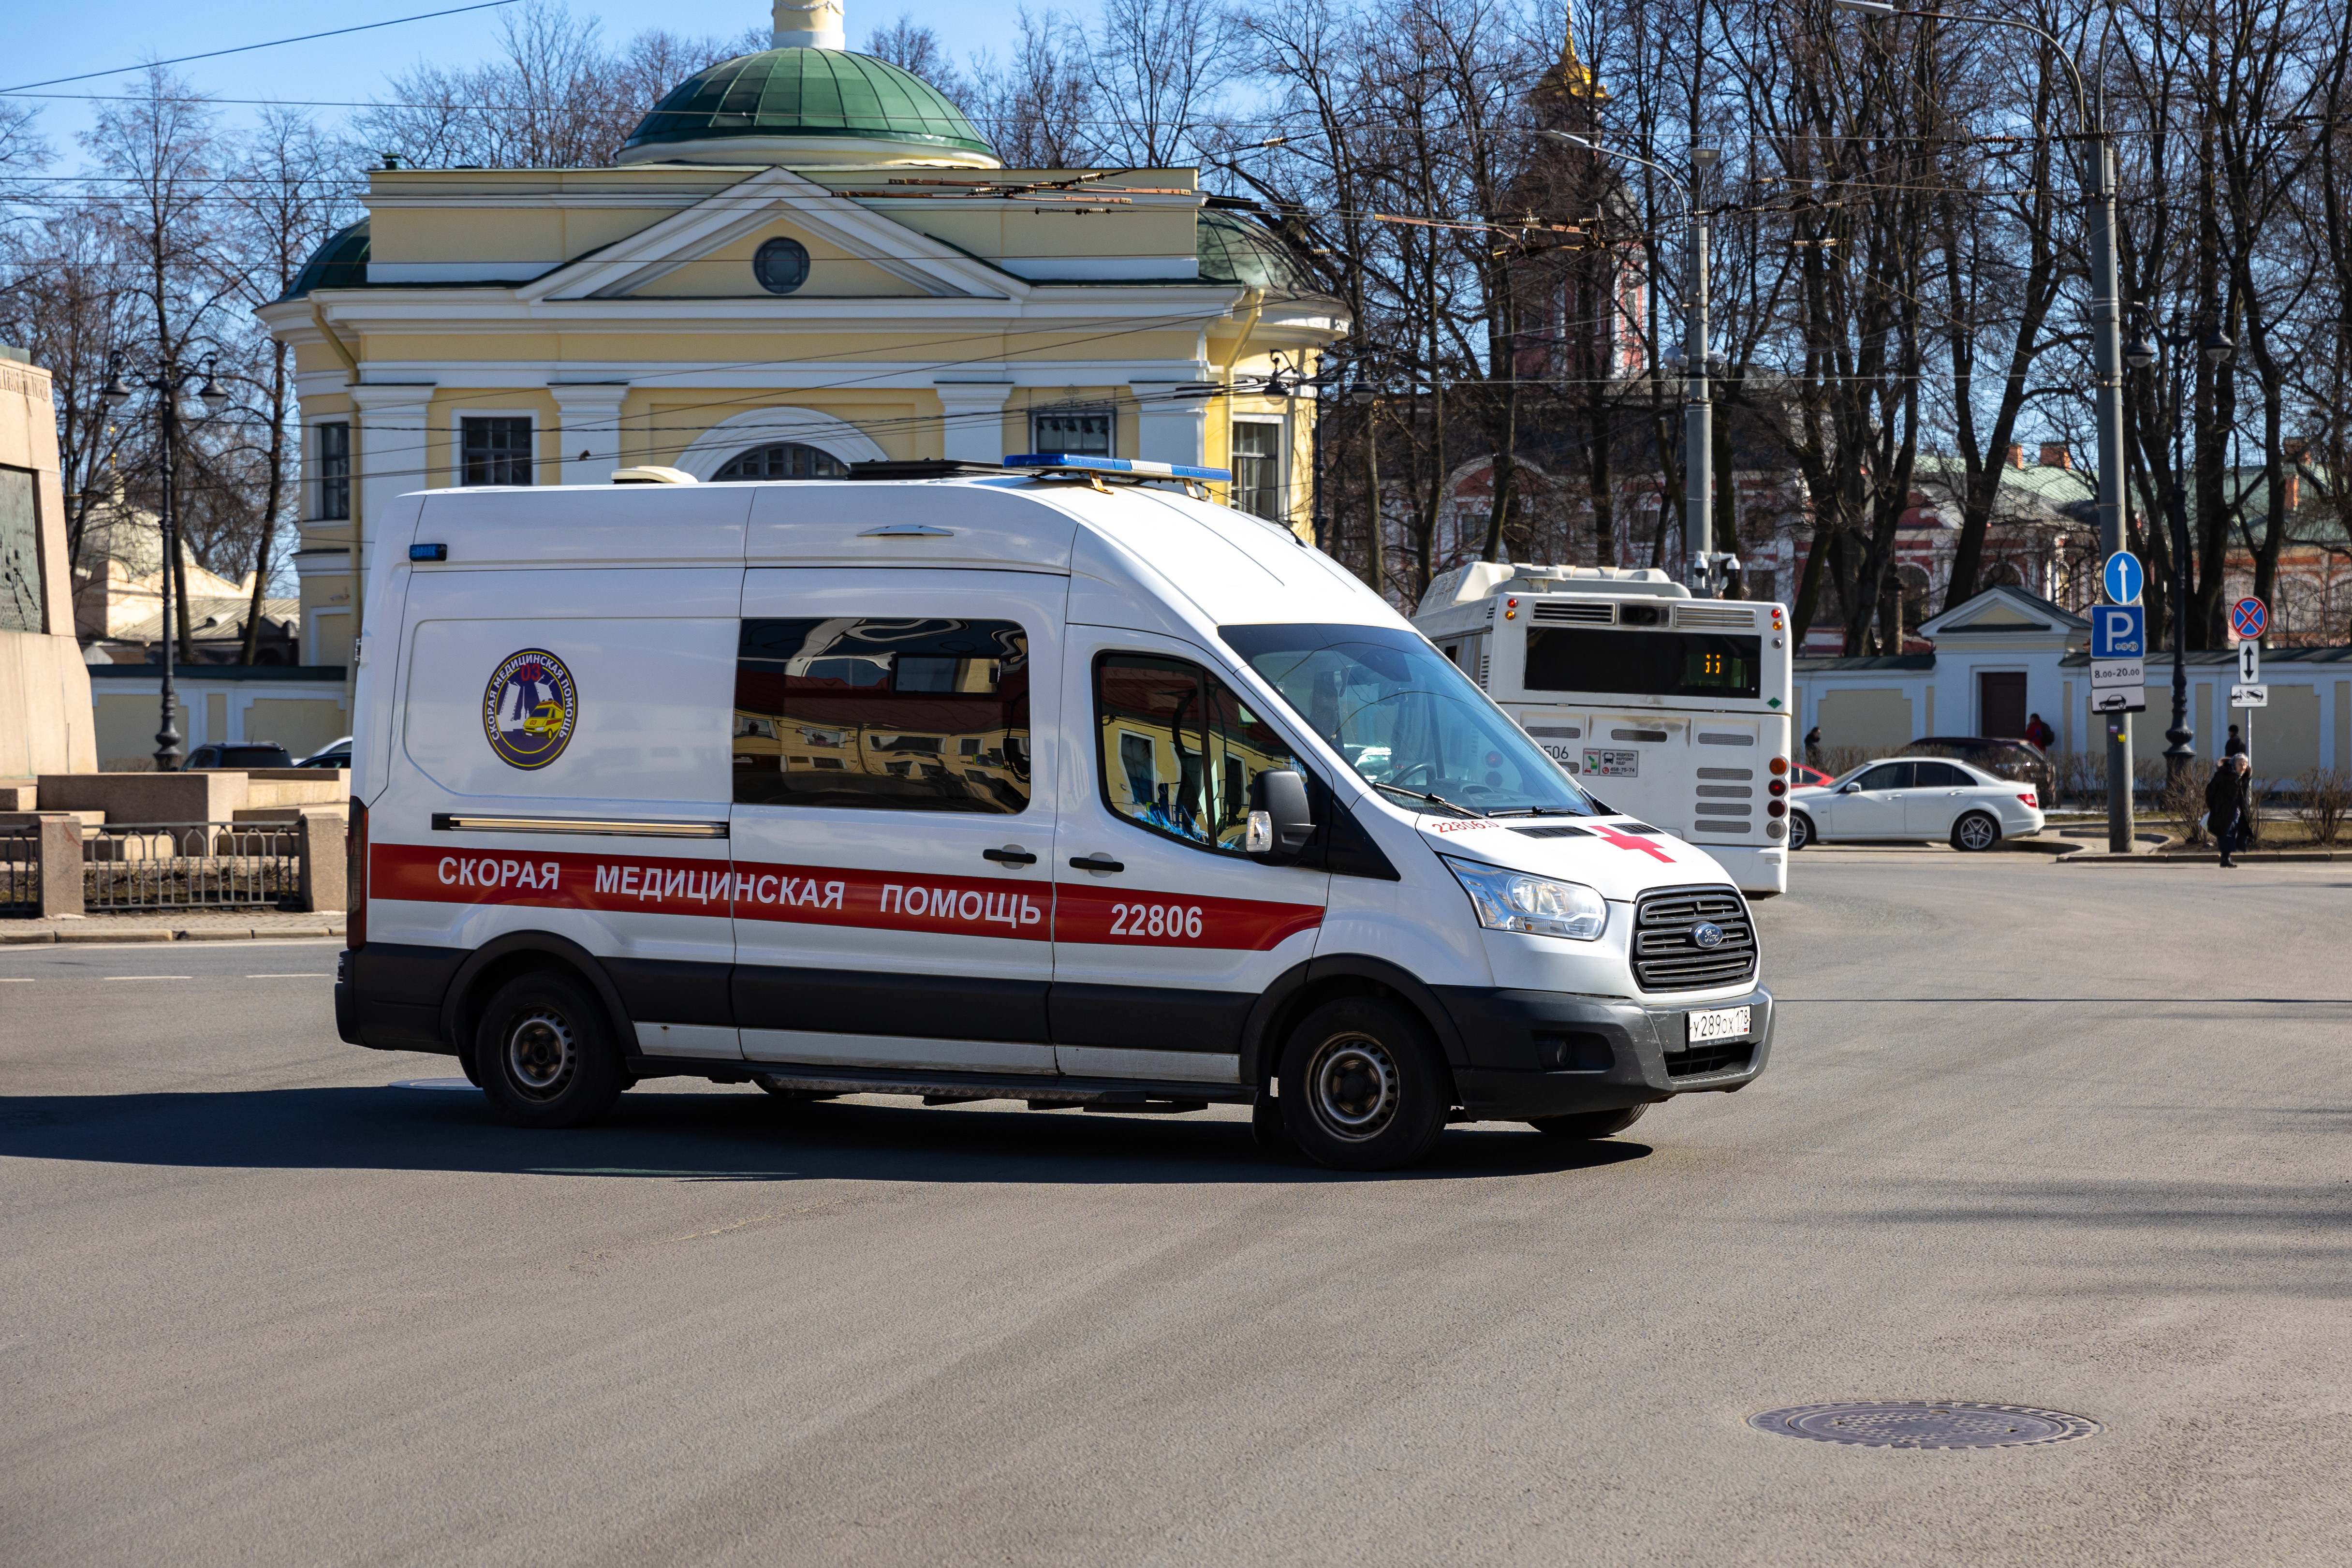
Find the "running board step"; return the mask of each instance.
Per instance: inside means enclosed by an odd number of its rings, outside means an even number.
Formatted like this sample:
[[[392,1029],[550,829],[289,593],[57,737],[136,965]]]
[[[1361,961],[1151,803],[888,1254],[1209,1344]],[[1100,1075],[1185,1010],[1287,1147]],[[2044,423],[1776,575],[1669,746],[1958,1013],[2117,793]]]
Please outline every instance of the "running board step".
[[[1070,1108],[1146,1113],[1179,1113],[1204,1108],[1211,1103],[1248,1104],[1256,1097],[1247,1085],[1068,1077],[1049,1075],[1002,1077],[949,1072],[916,1073],[808,1064],[633,1055],[626,1060],[629,1075],[641,1080],[660,1076],[699,1076],[740,1082],[755,1076],[782,1088],[812,1094],[897,1094],[916,1096],[931,1104],[987,1100],[1022,1100],[1034,1109]]]

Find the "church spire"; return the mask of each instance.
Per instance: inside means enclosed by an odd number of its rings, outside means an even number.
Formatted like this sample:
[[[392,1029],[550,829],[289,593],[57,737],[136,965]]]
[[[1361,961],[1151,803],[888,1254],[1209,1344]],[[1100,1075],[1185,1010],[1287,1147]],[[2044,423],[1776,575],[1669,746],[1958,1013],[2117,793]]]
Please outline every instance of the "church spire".
[[[1540,99],[1566,99],[1596,104],[1607,101],[1611,96],[1606,87],[1596,80],[1590,68],[1580,60],[1573,37],[1573,5],[1567,8],[1562,47],[1559,58],[1539,81],[1534,94]]]

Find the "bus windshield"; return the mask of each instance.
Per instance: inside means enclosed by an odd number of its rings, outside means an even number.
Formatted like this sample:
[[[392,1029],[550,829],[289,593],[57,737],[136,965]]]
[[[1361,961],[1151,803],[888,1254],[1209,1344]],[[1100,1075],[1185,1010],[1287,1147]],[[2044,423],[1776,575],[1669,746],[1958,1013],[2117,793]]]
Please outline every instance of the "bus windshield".
[[[1603,810],[1545,754],[1456,667],[1418,633],[1403,630],[1349,625],[1275,624],[1221,627],[1220,635],[1276,692],[1307,726],[1363,779],[1395,796],[1432,797],[1488,815],[1599,815]]]

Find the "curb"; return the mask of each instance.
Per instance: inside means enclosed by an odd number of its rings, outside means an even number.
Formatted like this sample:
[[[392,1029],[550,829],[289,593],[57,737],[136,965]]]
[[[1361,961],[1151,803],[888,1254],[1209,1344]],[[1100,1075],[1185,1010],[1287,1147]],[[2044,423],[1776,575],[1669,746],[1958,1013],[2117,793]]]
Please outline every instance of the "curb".
[[[16,931],[0,929],[0,946],[43,945],[117,945],[181,941],[204,942],[330,938],[344,935],[341,927],[310,927],[254,928],[230,927],[99,929],[61,932],[53,930]]]

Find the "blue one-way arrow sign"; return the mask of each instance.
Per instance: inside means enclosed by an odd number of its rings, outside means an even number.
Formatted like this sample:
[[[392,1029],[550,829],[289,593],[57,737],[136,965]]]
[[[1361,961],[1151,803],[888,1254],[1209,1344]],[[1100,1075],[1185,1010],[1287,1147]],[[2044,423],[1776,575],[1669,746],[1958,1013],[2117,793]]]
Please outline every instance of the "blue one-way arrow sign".
[[[2092,608],[2092,655],[2095,660],[2141,660],[2146,656],[2144,608],[2137,604],[2105,604]]]
[[[2107,599],[2115,605],[2133,605],[2139,601],[2144,585],[2144,570],[2136,557],[2126,551],[2117,551],[2110,556],[2105,563],[2103,580]]]

